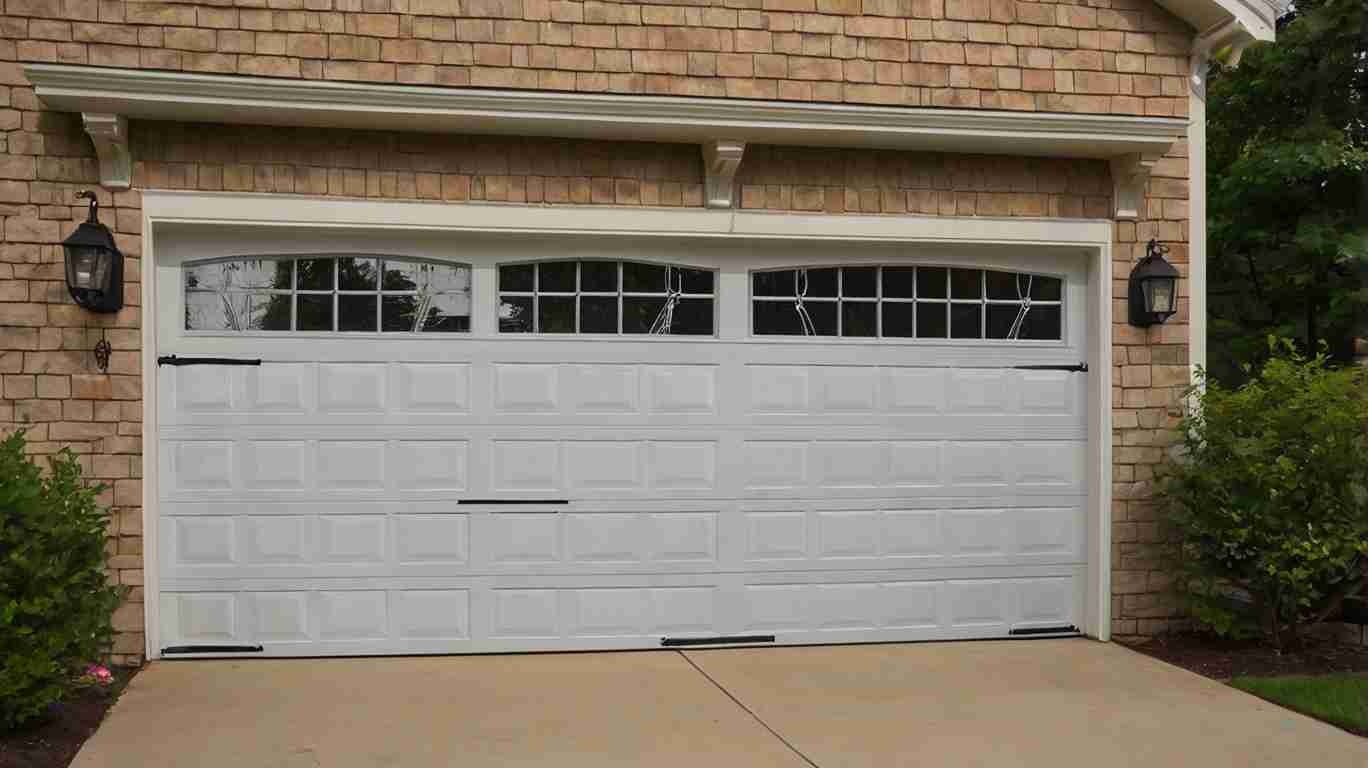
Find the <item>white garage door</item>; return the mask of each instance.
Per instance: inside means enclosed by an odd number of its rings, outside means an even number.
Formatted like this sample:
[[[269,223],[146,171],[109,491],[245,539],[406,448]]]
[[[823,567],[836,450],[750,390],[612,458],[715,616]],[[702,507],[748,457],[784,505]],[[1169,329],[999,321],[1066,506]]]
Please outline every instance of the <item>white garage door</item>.
[[[1064,368],[1083,361],[1086,298],[1081,256],[1049,252],[798,244],[584,240],[397,239],[375,235],[304,237],[188,230],[158,237],[159,355],[158,400],[158,545],[160,645],[173,654],[323,655],[658,647],[698,642],[811,643],[999,637],[1067,632],[1083,623],[1087,375]]]

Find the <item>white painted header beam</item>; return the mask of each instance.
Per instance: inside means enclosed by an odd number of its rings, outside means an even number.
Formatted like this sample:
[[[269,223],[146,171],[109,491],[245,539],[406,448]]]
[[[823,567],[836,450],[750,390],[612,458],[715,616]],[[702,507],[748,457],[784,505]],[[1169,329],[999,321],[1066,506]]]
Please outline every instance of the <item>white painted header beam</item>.
[[[1099,159],[1163,155],[1187,130],[1186,120],[1153,117],[891,107],[751,100],[431,87],[207,75],[66,65],[30,64],[24,69],[42,103],[52,109],[146,120],[542,136],[698,144],[704,150],[710,207],[730,207],[735,199],[733,179],[747,143]],[[105,178],[111,187],[127,180]]]

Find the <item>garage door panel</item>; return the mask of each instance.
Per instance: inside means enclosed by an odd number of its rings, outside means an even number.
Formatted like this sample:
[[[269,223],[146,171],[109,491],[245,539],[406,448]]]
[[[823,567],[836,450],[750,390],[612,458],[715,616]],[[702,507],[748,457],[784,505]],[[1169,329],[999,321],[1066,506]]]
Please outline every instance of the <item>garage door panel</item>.
[[[945,639],[1006,636],[1013,629],[1062,627],[1079,622],[1077,592],[1083,569],[1056,568],[959,579],[925,579],[932,571],[862,571],[836,576],[793,572],[751,576],[598,576],[571,587],[544,576],[500,584],[484,578],[375,581],[343,579],[217,584],[211,590],[189,581],[163,593],[160,604],[163,640],[169,645],[204,643],[262,644],[266,655],[293,655],[656,647],[664,637],[700,637],[744,633],[774,633],[785,643]]]
[[[742,364],[732,359],[706,365],[682,360],[657,364],[570,364],[461,361],[446,363],[293,363],[271,360],[250,367],[170,366],[161,368],[161,423],[168,426],[184,424],[278,425],[355,424],[370,426],[391,424],[654,425],[678,423],[684,415],[689,425],[795,424],[794,416],[812,424],[917,424],[921,416],[983,417],[990,423],[1083,424],[1083,378],[1064,372],[971,367],[946,370],[919,366]],[[720,386],[734,368],[745,391],[727,396],[732,411],[724,420]],[[474,408],[477,403],[489,403],[487,411]]]

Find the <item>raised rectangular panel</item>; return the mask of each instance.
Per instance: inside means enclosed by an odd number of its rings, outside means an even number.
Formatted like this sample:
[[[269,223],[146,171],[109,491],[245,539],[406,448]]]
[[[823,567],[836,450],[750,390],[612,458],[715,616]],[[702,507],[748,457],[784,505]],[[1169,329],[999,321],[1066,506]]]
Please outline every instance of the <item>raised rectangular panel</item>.
[[[295,642],[308,640],[308,592],[298,591],[294,592],[252,592],[247,597],[254,629],[253,638],[261,642]]]
[[[396,627],[399,636],[405,638],[464,638],[469,636],[469,593],[465,590],[405,590],[396,593],[394,606]]]
[[[667,587],[647,590],[647,599],[650,605],[649,619],[650,631],[661,634],[674,633],[709,633],[714,631],[716,626],[715,605],[716,590],[712,587]]]
[[[398,515],[394,519],[397,559],[402,563],[440,562],[445,563],[465,563],[468,558],[469,536],[467,515],[438,515]]]
[[[1009,394],[1008,383],[1009,377],[1008,372],[1000,370],[955,369],[950,372],[948,410],[954,413],[1001,413],[1007,411]]]
[[[880,597],[884,613],[883,625],[889,628],[932,628],[939,624],[937,605],[937,587],[935,583],[917,582],[890,582],[882,585]]]
[[[235,561],[235,519],[231,517],[177,517],[171,519],[175,545],[175,563],[187,565],[209,565],[230,564]]]
[[[350,364],[322,363],[318,368],[319,409],[326,413],[381,412],[385,407],[385,364]]]
[[[178,603],[178,638],[189,641],[221,641],[234,640],[237,636],[236,598],[234,593],[183,593],[175,596]]]
[[[1080,441],[1033,441],[1013,444],[1012,455],[1017,485],[1029,487],[1082,487],[1086,474],[1086,458],[1085,443]]]
[[[953,581],[945,583],[950,623],[954,627],[966,627],[992,625],[1005,623],[1007,615],[1007,603],[1008,587],[1006,582],[995,580],[980,580],[978,581]]]
[[[910,557],[928,557],[939,556],[942,552],[942,543],[940,513],[934,511],[912,510],[887,510],[881,516],[884,551],[885,556]]]
[[[747,533],[747,560],[800,559],[807,557],[807,515],[803,511],[789,512],[749,512],[745,514]]]
[[[569,634],[583,637],[608,637],[637,636],[643,633],[642,624],[646,617],[648,608],[645,590],[636,588],[575,589],[571,603],[574,607],[571,617]]]
[[[308,476],[310,471],[309,445],[306,441],[265,440],[252,442],[244,446],[242,476],[244,487],[254,490],[295,490],[307,488],[309,484]]]
[[[643,444],[635,441],[566,441],[565,446],[567,461],[567,477],[569,487],[574,490],[586,491],[601,490],[629,490],[642,488],[641,464]]]
[[[1015,547],[1016,553],[1030,555],[1054,555],[1081,559],[1081,539],[1084,525],[1081,508],[1029,508],[1025,509],[1014,509],[1009,512],[1013,520]]]
[[[685,366],[665,366],[654,365],[646,367],[649,397],[648,412],[655,414],[711,414],[717,411],[716,382],[716,368],[712,366],[695,365]]]
[[[537,364],[494,364],[493,369],[494,393],[494,407],[497,412],[525,414],[552,413],[559,410],[559,387],[557,366]]]
[[[233,377],[224,373],[224,369],[216,367],[203,367],[192,366],[175,368],[175,381],[176,411],[183,413],[224,413],[232,410],[232,385]]]
[[[809,410],[808,369],[803,366],[783,366],[753,365],[748,367],[750,374],[752,410],[756,413],[804,413]]]
[[[818,556],[827,558],[876,557],[879,553],[880,525],[880,514],[874,511],[826,511],[818,513]]]
[[[851,584],[824,584],[814,585],[809,596],[809,608],[813,623],[817,629],[834,630],[872,629],[878,626],[880,615],[880,585],[876,583],[855,583]]]
[[[891,484],[900,487],[934,487],[942,484],[942,444],[938,442],[918,441],[894,441],[889,444],[890,457],[889,476]]]
[[[232,488],[232,473],[234,446],[230,441],[182,441],[172,443],[169,452],[171,460],[171,478],[173,487],[179,490],[218,490]]]
[[[751,631],[778,631],[804,629],[811,619],[809,608],[809,588],[806,584],[775,585],[748,585],[744,587],[743,594],[747,619],[746,630]]]
[[[570,399],[572,410],[578,414],[627,414],[639,412],[639,388],[637,367],[633,365],[577,365],[570,368]]]
[[[946,406],[946,387],[947,371],[940,369],[906,368],[883,368],[882,373],[885,411],[891,413],[932,413],[944,410]]]
[[[467,486],[468,443],[464,441],[416,440],[412,441],[398,441],[393,446],[392,453],[394,460],[388,470],[394,476],[396,489],[406,491],[464,491]]]
[[[315,365],[311,363],[303,364],[264,363],[260,366],[245,369],[245,385],[244,410],[254,413],[296,414],[308,411],[312,381],[315,371]]]
[[[336,591],[319,591],[316,595],[320,639],[327,640],[355,640],[384,638],[387,631],[387,592],[379,590],[340,590]]]
[[[405,363],[398,365],[398,387],[396,408],[401,412],[463,414],[470,410],[470,366],[466,364],[419,364]]]
[[[945,462],[952,486],[1006,486],[1010,480],[1008,454],[1008,444],[999,442],[977,441],[973,442],[950,442],[945,447]]]
[[[384,456],[386,443],[379,441],[320,441],[317,445],[317,484],[319,490],[383,490],[385,485],[384,477],[385,467]]]
[[[817,410],[828,413],[872,413],[878,409],[879,373],[877,367],[846,367],[822,366],[815,369],[817,385]]]
[[[1042,579],[1023,579],[1015,582],[1018,598],[1018,620],[1025,622],[1048,622],[1071,623],[1073,614],[1074,596],[1074,584],[1071,578],[1044,578]]]
[[[888,443],[881,441],[820,441],[813,444],[814,462],[818,484],[824,487],[875,487],[884,483],[888,473]]]
[[[657,562],[709,562],[717,559],[717,514],[712,512],[665,512],[648,515],[647,522],[650,538],[650,559]]]
[[[952,556],[968,556],[977,557],[1002,555],[1006,553],[1009,521],[1002,510],[975,510],[958,509],[944,511],[941,516],[944,535],[945,552]]]
[[[510,638],[552,638],[558,636],[558,608],[557,591],[550,589],[497,589],[492,591],[493,613],[491,631],[492,636]]]
[[[803,487],[807,485],[807,461],[808,443],[792,441],[750,441],[745,443],[746,487],[750,489]]]
[[[659,490],[708,490],[714,488],[716,481],[716,444],[711,441],[657,441],[649,444],[647,470],[650,487]]]
[[[488,537],[484,544],[488,549],[491,561],[496,564],[557,562],[561,559],[559,542],[560,516],[553,514],[494,513],[488,516],[485,528]]]
[[[627,563],[642,561],[647,541],[645,523],[639,515],[634,513],[583,513],[564,515],[567,534],[567,556],[570,562],[599,563]]]
[[[290,515],[262,515],[248,517],[243,521],[246,528],[246,561],[255,564],[298,564],[308,562],[313,558],[313,517]]]
[[[318,517],[320,559],[327,562],[350,563],[376,563],[385,561],[385,534],[387,517],[383,515],[323,515]]]
[[[1032,413],[1071,413],[1079,406],[1078,402],[1082,395],[1076,382],[1080,378],[1069,372],[1053,371],[1019,371],[1017,386],[1021,394],[1021,407],[1023,412]]]
[[[526,441],[496,440],[491,443],[494,489],[501,491],[553,491],[560,489],[560,444],[556,441]]]

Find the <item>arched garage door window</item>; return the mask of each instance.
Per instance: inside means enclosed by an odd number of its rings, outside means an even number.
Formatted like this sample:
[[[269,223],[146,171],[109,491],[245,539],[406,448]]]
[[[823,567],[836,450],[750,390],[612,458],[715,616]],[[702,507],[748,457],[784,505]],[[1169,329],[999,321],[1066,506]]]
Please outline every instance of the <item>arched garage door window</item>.
[[[470,267],[465,265],[374,255],[312,255],[304,256],[261,256],[187,264],[183,269],[185,296],[185,329],[191,331],[227,332],[468,332],[470,328],[471,294]]]
[[[757,335],[784,335],[937,339],[964,339],[1060,341],[1063,337],[1063,280],[1058,277],[1026,273],[933,266],[855,266],[849,267],[797,268],[757,271],[751,274],[753,332]]]

